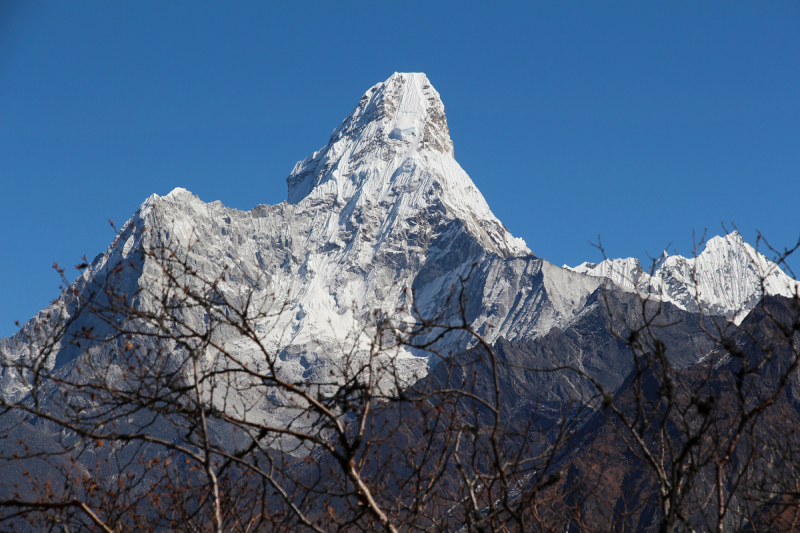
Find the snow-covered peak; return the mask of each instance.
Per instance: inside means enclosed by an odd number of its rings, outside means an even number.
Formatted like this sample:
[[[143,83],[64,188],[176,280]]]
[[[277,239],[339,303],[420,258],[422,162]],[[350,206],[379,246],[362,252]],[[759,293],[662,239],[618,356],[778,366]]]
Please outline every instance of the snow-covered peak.
[[[654,287],[662,288],[673,300],[681,303],[688,309],[695,307],[689,300],[699,300],[702,306],[712,313],[729,316],[739,321],[751,310],[764,294],[791,297],[797,292],[797,284],[775,264],[744,241],[737,231],[724,236],[716,236],[707,242],[702,253],[695,258],[686,259],[680,256],[671,256],[665,259],[654,274],[652,283]],[[685,286],[684,290],[673,290],[679,286]]]
[[[664,250],[659,258],[655,260],[655,262],[651,265],[651,269],[655,271],[661,269],[665,264],[669,257],[668,251]]]
[[[414,157],[418,149],[446,153],[453,157],[453,144],[450,138],[443,104],[438,94],[423,73],[395,73],[389,79],[372,87],[362,96],[354,110],[332,133],[328,145],[297,164],[287,179],[289,203],[298,203],[313,190],[331,180],[339,183],[344,176],[360,169],[368,170],[377,160],[389,161],[399,156],[403,159]],[[339,187],[336,192],[346,193]]]
[[[575,268],[564,265],[563,267],[579,273],[585,274],[596,277],[602,277],[610,279],[619,285],[630,288],[633,288],[643,273],[642,267],[638,259],[634,258],[628,258],[624,259],[607,259],[598,264],[596,263],[585,262]]]
[[[177,197],[181,195],[192,195],[192,193],[186,189],[181,187],[175,187],[171,192],[167,194],[167,198],[173,197]]]
[[[530,255],[530,251],[522,239],[514,238],[491,212],[487,203],[472,181],[456,161],[442,102],[438,93],[423,73],[395,73],[387,80],[372,87],[362,96],[354,110],[333,132],[327,145],[304,160],[297,163],[287,179],[288,203],[315,209],[324,207],[326,213],[347,215],[369,211],[379,220],[413,218],[422,210],[436,204],[443,205],[448,218],[461,220],[487,250],[505,256]]]
[[[587,263],[569,269],[589,275],[608,278],[620,285],[654,295],[688,310],[695,310],[700,306],[708,313],[725,316],[740,322],[764,294],[791,297],[797,292],[797,282],[785,274],[778,266],[745,242],[739,233],[735,231],[724,236],[716,236],[708,240],[702,252],[695,257],[687,258],[680,255],[668,255],[666,251],[645,271],[636,258],[606,260],[599,264]]]
[[[389,79],[370,88],[361,98],[358,105],[351,114],[333,133],[331,139],[349,136],[374,122],[378,127],[375,131],[376,136],[404,142],[414,145],[410,149],[425,148],[453,155],[453,147],[441,98],[424,73],[394,73]]]
[[[745,242],[738,231],[734,230],[734,231],[725,235],[718,235],[713,237],[707,241],[701,254],[709,253],[713,253],[724,250],[726,251],[746,249],[746,250],[754,252],[754,248]]]

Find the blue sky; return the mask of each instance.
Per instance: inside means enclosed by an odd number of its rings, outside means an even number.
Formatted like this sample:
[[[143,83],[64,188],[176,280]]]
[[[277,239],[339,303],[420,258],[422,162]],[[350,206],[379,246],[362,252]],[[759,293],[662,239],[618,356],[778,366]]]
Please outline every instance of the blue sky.
[[[648,258],[665,249],[691,255],[694,232],[716,234],[733,221],[752,244],[758,228],[777,246],[793,245],[800,235],[800,2],[414,2],[86,2],[0,2],[0,181],[3,207],[0,211],[0,337],[15,332],[14,320],[25,321],[58,294],[58,279],[50,267],[54,261],[69,267],[104,250],[113,237],[107,218],[121,225],[147,196],[184,186],[204,199],[243,209],[285,200],[285,179],[295,162],[321,147],[367,88],[398,71],[424,71],[443,98],[458,161],[473,179],[500,220],[538,255],[560,265],[601,259],[588,242],[601,235],[609,255]]]

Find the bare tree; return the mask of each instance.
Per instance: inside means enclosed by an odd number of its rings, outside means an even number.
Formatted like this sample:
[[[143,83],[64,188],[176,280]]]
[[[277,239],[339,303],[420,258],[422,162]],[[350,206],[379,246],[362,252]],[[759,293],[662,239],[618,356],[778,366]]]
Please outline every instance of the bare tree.
[[[670,345],[664,342],[664,332],[677,325],[665,319],[665,304],[661,295],[647,290],[637,292],[640,311],[635,322],[614,318],[608,290],[603,292],[609,314],[610,332],[628,347],[634,371],[615,395],[586,370],[572,366],[560,366],[588,379],[601,397],[606,423],[590,440],[600,443],[600,450],[585,444],[592,462],[602,459],[607,467],[595,475],[599,481],[611,470],[622,471],[629,486],[607,490],[604,496],[592,496],[594,507],[584,506],[582,515],[574,521],[581,529],[604,528],[649,529],[660,531],[730,531],[793,530],[799,498],[796,491],[798,414],[796,398],[797,367],[800,362],[800,307],[796,287],[792,300],[767,296],[764,281],[769,272],[761,272],[762,299],[744,322],[705,315],[699,294],[695,293],[700,330],[713,342],[715,348],[689,367],[675,366],[669,355]],[[798,246],[776,254],[777,263],[787,268],[786,259]],[[697,271],[690,272],[695,286],[699,286]],[[590,473],[584,462],[581,473],[588,477]],[[636,481],[629,474],[641,469]],[[624,501],[625,513],[618,507]]]
[[[277,349],[265,342],[265,332],[286,310],[288,300],[261,292],[259,280],[249,280],[233,295],[220,283],[232,274],[223,269],[211,276],[194,265],[186,248],[158,239],[105,270],[106,275],[75,282],[27,338],[25,355],[4,354],[4,371],[17,376],[26,394],[3,400],[4,414],[19,430],[33,423],[48,439],[45,446],[28,446],[23,442],[5,457],[7,467],[41,462],[45,466],[21,473],[27,482],[12,488],[1,505],[13,510],[5,519],[16,525],[22,517],[37,523],[62,523],[114,531],[160,529],[203,531],[303,530],[441,530],[526,520],[522,514],[498,518],[524,488],[539,490],[553,482],[542,477],[577,418],[544,432],[532,417],[520,426],[502,420],[498,380],[490,382],[491,394],[474,390],[486,376],[446,376],[409,388],[397,355],[402,346],[425,350],[439,358],[444,368],[464,370],[464,356],[480,364],[488,354],[491,374],[498,370],[492,347],[473,331],[465,318],[463,290],[454,286],[454,299],[436,316],[401,324],[379,312],[363,330],[351,332],[334,355],[327,377],[297,382],[286,378]],[[479,345],[467,354],[442,352],[459,333],[473,337]],[[66,353],[73,354],[68,365],[53,364]],[[279,412],[279,417],[263,417],[264,408]],[[132,272],[140,280],[137,286],[126,284]]]
[[[677,324],[664,320],[666,304],[651,294],[637,293],[637,320],[630,322],[614,315],[611,290],[603,292],[611,334],[628,347],[633,370],[618,391],[610,390],[587,369],[563,363],[562,354],[553,352],[548,365],[514,362],[474,331],[466,315],[465,278],[434,317],[413,309],[411,322],[377,311],[362,329],[349,333],[329,359],[327,373],[298,380],[287,377],[272,330],[289,309],[286,295],[267,294],[260,279],[232,279],[238,290],[230,291],[230,270],[208,271],[191,258],[192,239],[182,245],[160,235],[151,235],[147,243],[97,275],[73,283],[25,334],[24,350],[3,350],[3,378],[20,392],[3,396],[3,430],[7,435],[0,471],[8,473],[0,502],[5,525],[18,528],[116,531],[457,531],[760,530],[763,525],[787,531],[798,518],[798,406],[791,398],[800,360],[798,302],[768,299],[741,325],[698,314],[699,325],[717,348],[694,366],[680,368],[671,363],[663,332]],[[594,392],[562,400],[555,416],[540,409],[535,397],[516,403],[511,375],[516,372],[577,376],[595,388]],[[435,365],[428,376],[411,384],[402,354],[407,349],[428,353]],[[794,249],[777,256],[782,263]]]

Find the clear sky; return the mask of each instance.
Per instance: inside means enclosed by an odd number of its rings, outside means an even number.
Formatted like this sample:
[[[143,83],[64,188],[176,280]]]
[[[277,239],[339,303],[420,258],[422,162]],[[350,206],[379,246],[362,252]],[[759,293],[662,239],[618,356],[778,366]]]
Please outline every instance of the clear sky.
[[[113,237],[108,218],[121,225],[152,192],[163,195],[178,186],[241,210],[285,200],[285,178],[295,163],[326,143],[331,131],[348,115],[366,89],[397,71],[424,71],[444,100],[456,156],[500,220],[538,255],[558,265],[602,259],[588,243],[600,234],[610,256],[655,256],[665,249],[691,255],[694,232],[716,234],[733,221],[752,244],[758,228],[776,245],[790,246],[800,238],[800,1],[743,2],[465,2],[169,2],[17,2],[0,0],[0,247],[0,337],[15,332],[14,320],[25,321],[58,294],[58,279],[50,267],[54,261],[70,267],[105,250]]]

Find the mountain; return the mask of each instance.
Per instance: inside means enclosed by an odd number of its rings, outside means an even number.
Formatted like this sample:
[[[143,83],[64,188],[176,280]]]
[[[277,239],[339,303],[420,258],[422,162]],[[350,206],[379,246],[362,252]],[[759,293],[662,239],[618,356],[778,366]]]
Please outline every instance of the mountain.
[[[697,260],[675,256],[663,258],[651,276],[634,259],[562,269],[534,255],[522,240],[514,237],[493,214],[479,191],[456,160],[442,101],[424,73],[398,73],[369,89],[346,119],[333,132],[326,145],[295,165],[287,179],[288,201],[278,205],[259,205],[248,211],[233,210],[217,202],[205,203],[184,188],[148,198],[124,226],[105,254],[99,254],[63,296],[25,325],[13,338],[0,340],[0,349],[11,362],[36,351],[43,326],[113,335],[108,322],[76,313],[91,291],[113,282],[117,291],[137,296],[132,305],[151,310],[159,305],[164,275],[158,261],[142,252],[167,245],[206,279],[218,279],[217,289],[232,301],[241,301],[247,291],[249,306],[276,310],[257,324],[259,340],[280,356],[282,375],[292,381],[323,379],[345,350],[367,354],[376,314],[400,322],[414,320],[413,310],[429,318],[451,305],[453,293],[463,291],[466,321],[489,342],[533,340],[556,328],[565,329],[594,303],[608,276],[624,290],[651,288],[682,309],[693,310],[691,267],[697,265],[701,300],[712,314],[735,316],[760,298],[757,271],[769,272],[767,293],[786,294],[786,276],[735,235],[712,239]],[[401,349],[396,362],[405,386],[424,375],[436,360],[427,353]],[[238,331],[217,331],[222,344],[234,348],[244,362],[260,367],[258,347]],[[45,361],[50,371],[72,372],[83,347],[57,345]],[[23,398],[28,386],[10,369],[4,367],[0,382],[5,398]],[[275,417],[281,409],[239,390],[240,402]],[[180,312],[186,323],[200,331],[208,317],[189,306]],[[96,347],[94,357],[112,361],[119,342]],[[471,339],[448,337],[441,350],[467,349]],[[135,344],[156,350],[152,340],[137,337]]]
[[[139,503],[168,479],[196,481],[200,500],[219,466],[231,488],[251,496],[253,482],[290,490],[285,497],[266,491],[256,514],[301,500],[313,520],[335,520],[351,507],[351,516],[364,517],[368,491],[388,509],[412,510],[423,486],[435,510],[419,526],[428,529],[433,519],[453,517],[453,531],[482,513],[452,514],[468,502],[463,489],[477,487],[451,459],[472,455],[473,469],[501,449],[520,459],[513,483],[485,491],[488,504],[560,482],[543,477],[565,464],[568,473],[604,464],[602,455],[583,454],[599,435],[629,464],[623,441],[615,441],[604,408],[641,392],[657,397],[670,387],[630,387],[641,357],[653,357],[679,374],[701,368],[715,370],[745,337],[713,338],[707,334],[715,324],[735,331],[725,318],[739,322],[765,295],[795,295],[795,283],[736,233],[711,239],[696,258],[663,255],[648,272],[633,258],[561,268],[538,257],[494,216],[480,192],[456,161],[442,101],[424,74],[397,73],[368,90],[322,148],[296,164],[287,178],[287,202],[242,211],[203,201],[184,188],[149,197],[123,226],[105,253],[98,254],[61,296],[9,338],[0,339],[0,498],[67,494],[75,475],[116,486]],[[466,327],[444,335],[440,326],[412,329],[427,319]],[[433,460],[433,478],[414,480],[412,475],[428,476],[418,454]],[[386,325],[411,333],[404,345],[387,332]],[[113,516],[119,507],[112,498],[104,501]],[[168,511],[168,530],[181,520]],[[196,501],[182,502],[194,517]],[[466,328],[478,333],[483,342],[463,333]]]
[[[638,374],[632,370],[618,387],[612,402],[628,420],[647,418],[639,431],[653,456],[679,457],[683,452],[684,480],[683,508],[690,511],[680,518],[689,526],[675,531],[715,531],[719,519],[717,501],[708,495],[723,496],[729,507],[719,530],[730,531],[794,531],[798,517],[797,492],[787,487],[797,484],[797,429],[800,425],[800,384],[796,373],[789,379],[784,378],[798,362],[796,325],[800,325],[798,301],[769,295],[741,321],[738,328],[729,329],[731,351],[716,346],[701,359],[681,369],[681,392],[674,395],[672,404],[664,401],[662,369],[657,364]],[[659,490],[658,479],[642,459],[642,447],[631,441],[632,432],[607,409],[598,409],[575,435],[570,448],[555,467],[564,473],[562,489],[587,495],[577,500],[575,516],[580,516],[584,530],[608,530],[611,516],[616,530],[658,531],[664,510],[653,496]],[[677,337],[663,338],[672,353],[671,359],[692,354],[686,343],[693,332],[683,324],[674,334],[685,334],[683,344]],[[719,457],[729,457],[737,467],[729,482],[716,486]],[[709,428],[698,446],[691,439],[703,414],[703,400],[710,401],[713,415],[705,421]],[[662,420],[668,420],[671,440],[659,438]],[[679,475],[681,461],[675,460],[666,471]],[[748,409],[741,409],[737,393],[748,399]],[[761,401],[770,407],[757,412],[752,407]],[[591,491],[594,486],[604,487],[602,491]]]
[[[282,314],[264,328],[270,347],[285,353],[283,371],[301,377],[323,371],[327,363],[317,356],[322,352],[331,353],[346,334],[360,329],[376,309],[392,314],[404,306],[407,319],[414,304],[422,313],[432,315],[446,305],[452,287],[468,277],[465,289],[470,300],[469,319],[490,341],[502,336],[513,339],[540,334],[572,318],[601,281],[554,266],[532,254],[521,239],[514,238],[492,213],[479,191],[455,160],[443,104],[424,74],[396,74],[367,91],[351,114],[334,131],[327,145],[296,165],[288,177],[288,202],[272,206],[260,205],[247,212],[228,208],[218,202],[206,203],[182,188],[162,197],[151,195],[127,223],[106,253],[97,257],[75,284],[86,287],[133,258],[137,251],[166,242],[185,250],[190,261],[200,266],[209,278],[227,269],[223,290],[235,295],[242,285],[255,286],[264,298],[287,303]],[[120,283],[133,288],[147,285],[151,264],[128,270]],[[409,353],[404,355],[410,378],[424,374],[426,362]],[[6,352],[24,352],[24,334],[5,341]],[[75,355],[59,354],[52,362],[61,366]],[[14,379],[6,377],[5,391],[15,388]],[[65,320],[69,313],[63,303],[57,304]]]
[[[499,366],[498,374],[501,393],[504,420],[527,419],[526,412],[535,412],[538,418],[554,423],[571,407],[588,404],[597,397],[597,388],[585,377],[567,370],[547,371],[561,365],[569,365],[589,374],[606,391],[616,391],[635,367],[630,347],[624,342],[633,328],[643,328],[641,301],[634,292],[611,287],[597,289],[589,298],[583,310],[563,328],[554,327],[544,335],[512,342],[500,337],[493,346]],[[648,306],[648,316],[658,315],[654,322],[660,338],[669,348],[667,354],[672,364],[679,368],[685,368],[700,360],[714,348],[714,342],[703,333],[698,315],[681,309],[670,303],[651,302]],[[416,386],[431,389],[457,387],[459,383],[475,381],[473,387],[486,401],[491,401],[492,381],[491,357],[469,352],[457,358],[457,365],[438,365],[425,381],[421,380]],[[619,336],[611,334],[612,326]],[[469,379],[473,372],[477,377]],[[707,328],[711,322],[706,318]]]
[[[797,284],[775,264],[744,241],[737,230],[725,236],[715,236],[706,243],[702,252],[692,259],[677,255],[670,256],[666,251],[646,270],[636,258],[608,259],[598,264],[586,262],[574,268],[563,266],[574,271],[598,277],[611,279],[615,283],[675,304],[682,309],[696,311],[702,308],[705,313],[734,319],[738,324],[761,299],[763,279],[763,293],[791,298],[797,291]]]

